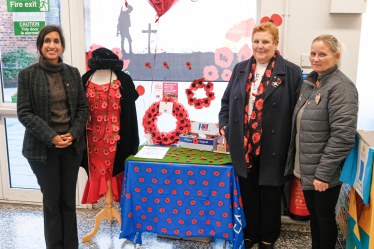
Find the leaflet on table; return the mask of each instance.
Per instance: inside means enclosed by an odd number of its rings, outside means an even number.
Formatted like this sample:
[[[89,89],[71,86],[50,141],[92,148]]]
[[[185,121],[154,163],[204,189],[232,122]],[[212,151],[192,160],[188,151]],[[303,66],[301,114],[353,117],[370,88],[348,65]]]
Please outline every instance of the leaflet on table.
[[[165,155],[169,149],[169,147],[148,146],[147,146],[145,146],[133,157],[137,158],[154,159],[163,159]]]

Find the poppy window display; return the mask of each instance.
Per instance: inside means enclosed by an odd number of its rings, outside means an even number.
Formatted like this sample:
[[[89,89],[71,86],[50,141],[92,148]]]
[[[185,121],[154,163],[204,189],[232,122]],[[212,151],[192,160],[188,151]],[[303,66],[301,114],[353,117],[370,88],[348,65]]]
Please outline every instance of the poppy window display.
[[[197,109],[201,109],[205,107],[206,108],[210,106],[212,101],[215,99],[215,94],[213,91],[214,87],[212,82],[204,83],[205,79],[205,77],[202,78],[197,80],[196,80],[191,83],[190,87],[185,90],[186,96],[187,94],[188,103],[190,106],[194,106],[196,110]],[[197,90],[202,88],[204,88],[207,97],[198,99],[199,98],[194,97],[196,89]]]
[[[164,145],[169,146],[178,143],[180,135],[191,131],[191,124],[188,113],[185,107],[174,99],[170,97],[164,97],[162,100],[155,102],[147,109],[143,118],[143,125],[145,134],[151,133],[152,142],[157,145]],[[177,128],[169,132],[160,132],[157,126],[158,116],[162,116],[162,113],[159,113],[159,106],[161,101],[163,102],[173,102],[173,110],[172,114],[177,120],[176,124]]]

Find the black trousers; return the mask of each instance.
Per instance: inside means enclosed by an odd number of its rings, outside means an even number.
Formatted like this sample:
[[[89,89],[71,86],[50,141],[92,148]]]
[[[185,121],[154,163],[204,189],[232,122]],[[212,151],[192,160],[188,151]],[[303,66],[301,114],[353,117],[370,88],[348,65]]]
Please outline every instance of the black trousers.
[[[40,185],[43,196],[44,229],[46,245],[46,249],[71,249],[78,248],[77,224],[76,217],[76,184],[79,167],[82,159],[83,153],[77,154],[72,146],[65,148],[52,148],[48,149],[46,163],[29,161],[31,167],[37,178],[38,184]]]
[[[335,207],[338,200],[340,191],[341,185],[339,185],[334,187],[323,192],[312,190],[303,190],[307,208],[310,213],[310,221],[312,240],[312,249],[334,249],[336,244],[338,233],[337,229],[337,225],[335,215]]]
[[[243,230],[246,238],[256,243],[261,241],[271,243],[275,243],[280,234],[281,226],[281,201],[284,185],[280,186],[259,186],[259,172],[260,162],[259,157],[255,159],[253,166],[247,176],[247,178],[240,178],[240,187],[246,222],[246,226]]]

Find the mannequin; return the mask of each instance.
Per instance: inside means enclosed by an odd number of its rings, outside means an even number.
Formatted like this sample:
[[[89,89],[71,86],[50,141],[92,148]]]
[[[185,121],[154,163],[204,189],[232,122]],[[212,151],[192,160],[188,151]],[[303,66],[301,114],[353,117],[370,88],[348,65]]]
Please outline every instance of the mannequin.
[[[117,79],[117,75],[112,71],[109,69],[100,69],[102,70],[98,70],[93,74],[91,79],[92,83],[98,84],[99,85],[107,83],[110,78],[110,73],[112,73],[111,78],[112,76],[112,80],[116,80]]]
[[[95,236],[99,229],[101,221],[105,218],[113,224],[113,218],[117,219],[117,220],[121,228],[121,219],[120,215],[117,210],[113,206],[113,192],[111,186],[111,179],[107,179],[107,185],[108,189],[105,194],[105,200],[106,204],[104,209],[96,215],[95,224],[93,231],[89,234],[83,237],[83,242],[87,242]],[[92,76],[90,81],[95,84],[100,85],[108,83],[109,79],[116,80],[117,76],[112,70],[106,69],[97,70]]]
[[[88,152],[85,156],[82,164],[85,168],[89,176],[81,203],[95,203],[105,195],[106,207],[96,216],[95,227],[91,233],[83,237],[83,242],[89,241],[98,231],[101,220],[105,218],[111,222],[115,217],[121,226],[121,220],[120,215],[113,206],[113,201],[119,202],[121,195],[124,166],[125,159],[131,154],[136,154],[139,142],[136,113],[135,105],[135,101],[139,96],[132,81],[131,77],[121,71],[123,67],[123,62],[111,51],[105,48],[99,48],[92,53],[92,58],[88,62],[88,66],[92,69],[82,76],[83,82],[85,86],[87,100],[90,107],[89,116],[89,120],[87,124],[87,140]]]

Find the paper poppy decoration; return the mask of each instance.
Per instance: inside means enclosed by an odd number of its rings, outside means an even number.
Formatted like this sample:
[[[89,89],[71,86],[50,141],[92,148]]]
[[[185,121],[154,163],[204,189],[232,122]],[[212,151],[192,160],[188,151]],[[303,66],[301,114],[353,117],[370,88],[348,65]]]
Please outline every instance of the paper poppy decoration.
[[[140,96],[144,95],[145,91],[145,89],[142,85],[138,85],[136,89],[136,90]]]
[[[188,62],[187,61],[186,66],[190,71],[191,69],[191,64],[192,63]]]
[[[145,67],[151,69],[152,69],[151,65],[148,61],[146,64],[145,62]]]
[[[186,96],[187,94],[188,103],[190,106],[194,106],[196,110],[197,109],[201,109],[205,107],[207,108],[211,105],[211,101],[215,99],[215,94],[213,91],[214,87],[212,82],[204,83],[205,79],[205,77],[202,78],[197,80],[196,80],[191,83],[190,87],[185,90]],[[195,93],[193,92],[195,91],[202,88],[205,90],[207,98],[202,98],[198,99],[194,97]]]
[[[153,143],[157,145],[166,145],[166,146],[178,143],[180,135],[191,131],[191,125],[188,113],[186,108],[181,104],[174,99],[170,97],[165,97],[161,100],[153,103],[146,111],[142,122],[144,129],[145,134],[150,133]],[[157,126],[158,116],[162,116],[162,113],[159,113],[159,106],[161,101],[164,102],[173,102],[173,112],[172,114],[177,120],[175,129],[169,132],[160,132]]]
[[[170,69],[169,68],[168,63],[166,62],[163,63],[164,68]]]
[[[282,23],[282,18],[281,16],[277,14],[273,14],[270,18],[267,16],[263,17],[260,22],[260,23],[271,22],[276,26],[280,26]]]

